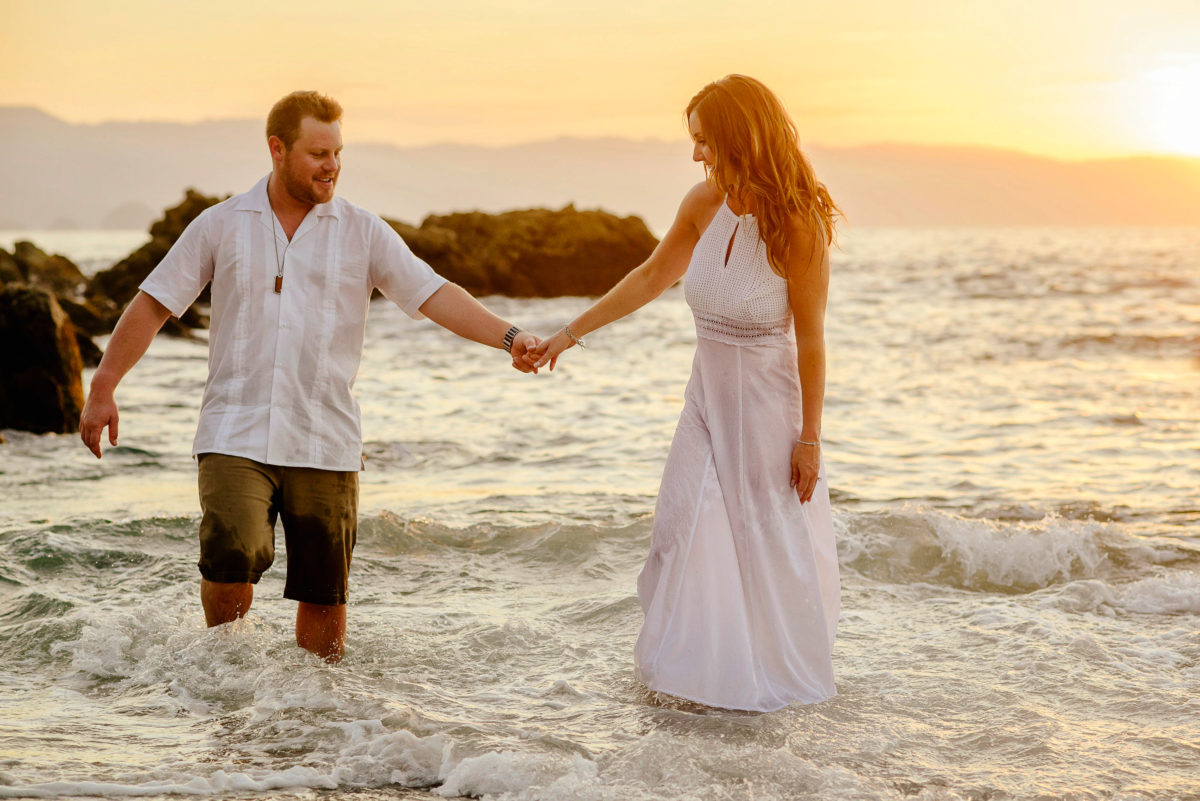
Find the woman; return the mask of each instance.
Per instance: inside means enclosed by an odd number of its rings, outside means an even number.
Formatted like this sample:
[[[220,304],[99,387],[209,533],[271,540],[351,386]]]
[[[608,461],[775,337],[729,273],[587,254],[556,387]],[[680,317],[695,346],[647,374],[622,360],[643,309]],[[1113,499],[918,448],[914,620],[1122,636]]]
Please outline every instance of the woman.
[[[835,696],[831,656],[839,608],[839,579],[827,484],[823,476],[820,443],[825,370],[824,319],[829,274],[828,251],[839,211],[800,150],[796,128],[776,96],[755,79],[733,74],[704,87],[686,107],[695,160],[703,163],[707,179],[688,192],[670,229],[651,256],[585,312],[534,351],[537,364],[554,366],[559,355],[593,330],[635,311],[685,276],[685,296],[694,314],[699,341],[684,407],[669,453],[655,512],[650,553],[637,584],[645,619],[635,650],[636,675],[649,689],[716,707],[770,712],[794,702],[813,703]]]

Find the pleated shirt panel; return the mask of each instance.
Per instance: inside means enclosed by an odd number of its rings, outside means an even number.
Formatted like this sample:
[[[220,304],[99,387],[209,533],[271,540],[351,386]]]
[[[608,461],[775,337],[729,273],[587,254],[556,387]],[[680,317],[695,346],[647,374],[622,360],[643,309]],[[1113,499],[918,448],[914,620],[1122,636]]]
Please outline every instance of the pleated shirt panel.
[[[360,411],[352,390],[361,358],[370,296],[375,287],[412,317],[419,317],[418,307],[446,282],[412,253],[398,235],[377,216],[340,198],[313,207],[289,241],[272,217],[265,178],[250,191],[211,207],[194,220],[141,287],[178,317],[210,282],[212,287],[208,374],[193,453],[215,452],[241,456],[268,464],[346,471],[360,470],[362,463]],[[274,292],[277,265],[283,263],[282,292]]]

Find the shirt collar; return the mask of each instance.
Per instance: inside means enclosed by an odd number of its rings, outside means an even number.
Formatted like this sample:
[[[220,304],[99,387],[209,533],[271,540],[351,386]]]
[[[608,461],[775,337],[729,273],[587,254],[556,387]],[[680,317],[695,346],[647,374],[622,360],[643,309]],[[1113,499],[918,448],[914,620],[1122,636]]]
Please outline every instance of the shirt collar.
[[[269,214],[271,210],[267,193],[267,187],[270,176],[269,174],[261,179],[253,188],[234,199],[233,210],[254,211],[264,214]],[[322,217],[330,216],[339,218],[339,199],[335,196],[331,201],[315,205],[314,209],[317,216]]]

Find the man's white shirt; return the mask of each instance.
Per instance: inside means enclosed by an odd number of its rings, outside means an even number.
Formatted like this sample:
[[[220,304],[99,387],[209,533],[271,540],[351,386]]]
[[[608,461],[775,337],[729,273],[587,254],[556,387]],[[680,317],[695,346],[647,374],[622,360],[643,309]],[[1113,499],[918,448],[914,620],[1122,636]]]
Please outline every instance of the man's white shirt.
[[[192,455],[213,452],[244,457],[267,464],[353,471],[362,467],[361,411],[351,391],[361,359],[370,295],[375,288],[413,318],[420,318],[419,307],[447,281],[414,255],[400,237],[377,216],[340,198],[312,207],[289,243],[269,206],[266,177],[251,190],[212,206],[196,218],[140,287],[179,317],[211,281],[212,289],[208,375]],[[276,250],[284,265],[282,291],[275,294]]]

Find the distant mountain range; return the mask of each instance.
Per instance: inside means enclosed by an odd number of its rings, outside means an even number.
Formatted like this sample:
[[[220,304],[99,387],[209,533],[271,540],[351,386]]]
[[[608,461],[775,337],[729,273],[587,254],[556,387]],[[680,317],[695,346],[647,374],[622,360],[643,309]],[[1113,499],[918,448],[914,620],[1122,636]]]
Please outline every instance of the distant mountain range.
[[[1005,150],[968,147],[877,145],[847,148],[811,147],[807,152],[852,225],[951,226],[978,225],[1200,225],[1200,159],[1141,157],[1069,163]],[[189,185],[210,194],[240,193],[269,170],[262,121],[229,120],[194,123],[116,122],[93,125],[70,124],[32,107],[0,107],[0,151],[6,156],[0,184],[0,229],[67,228],[144,228],[164,207],[175,204]],[[534,206],[594,208],[642,216],[659,235],[668,227],[681,197],[702,175],[686,143],[608,139],[557,139],[496,148],[467,145],[438,145],[412,148],[349,142],[338,193],[377,213],[415,223],[427,214],[476,209],[493,212]]]

